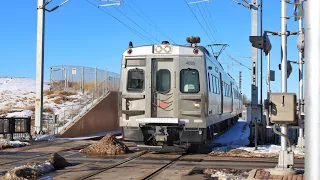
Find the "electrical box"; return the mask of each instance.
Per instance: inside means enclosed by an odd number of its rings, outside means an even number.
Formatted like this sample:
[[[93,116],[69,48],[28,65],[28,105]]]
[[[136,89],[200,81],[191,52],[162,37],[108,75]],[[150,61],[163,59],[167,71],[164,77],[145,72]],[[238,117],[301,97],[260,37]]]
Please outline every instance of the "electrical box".
[[[294,93],[272,93],[270,94],[271,108],[271,112],[270,120],[272,123],[281,124],[296,124],[298,119],[297,118],[296,94]]]

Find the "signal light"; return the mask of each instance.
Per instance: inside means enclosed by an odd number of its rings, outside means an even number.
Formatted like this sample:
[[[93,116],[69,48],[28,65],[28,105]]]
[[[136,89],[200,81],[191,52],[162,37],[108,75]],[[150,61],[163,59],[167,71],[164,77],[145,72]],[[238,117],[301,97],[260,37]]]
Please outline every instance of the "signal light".
[[[129,54],[131,54],[132,53],[132,49],[130,49],[126,52]]]
[[[194,49],[193,52],[194,54],[198,54],[199,52],[199,50],[198,49]]]

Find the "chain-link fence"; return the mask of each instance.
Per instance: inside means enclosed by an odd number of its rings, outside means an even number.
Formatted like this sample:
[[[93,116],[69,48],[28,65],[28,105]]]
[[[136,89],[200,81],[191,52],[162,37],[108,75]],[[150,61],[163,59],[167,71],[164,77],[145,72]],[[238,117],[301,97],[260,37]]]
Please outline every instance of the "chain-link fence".
[[[70,89],[83,92],[90,92],[93,88],[97,87],[97,85],[107,79],[111,82],[117,83],[116,82],[120,77],[120,75],[109,71],[96,68],[95,68],[80,66],[61,65],[59,66],[52,66],[50,72],[50,80],[51,90],[55,91],[58,90],[66,90]]]

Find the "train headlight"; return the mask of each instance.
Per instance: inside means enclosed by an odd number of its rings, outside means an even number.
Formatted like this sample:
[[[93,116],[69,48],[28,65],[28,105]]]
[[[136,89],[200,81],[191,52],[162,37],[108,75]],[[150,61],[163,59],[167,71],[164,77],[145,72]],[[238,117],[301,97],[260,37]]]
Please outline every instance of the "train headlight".
[[[193,105],[195,106],[193,107],[200,108],[200,103],[194,103]]]
[[[157,51],[155,52],[161,52],[162,51],[162,47],[161,46],[157,46],[155,50]]]
[[[153,48],[153,53],[158,54],[168,54],[172,53],[172,51],[173,47],[170,45],[166,45],[168,44],[164,45],[163,44],[161,45],[154,45]]]
[[[164,51],[168,53],[169,52],[171,51],[171,47],[169,46],[165,46]]]

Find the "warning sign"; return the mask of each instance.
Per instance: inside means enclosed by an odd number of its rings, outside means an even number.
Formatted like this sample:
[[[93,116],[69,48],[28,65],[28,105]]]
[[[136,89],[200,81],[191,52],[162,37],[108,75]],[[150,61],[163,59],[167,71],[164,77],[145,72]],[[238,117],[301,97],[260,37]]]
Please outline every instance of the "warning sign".
[[[252,109],[253,114],[256,114],[257,110],[256,106],[255,108],[254,106]]]
[[[40,106],[40,99],[36,99],[36,106]]]
[[[76,68],[72,68],[72,74],[76,74]]]

